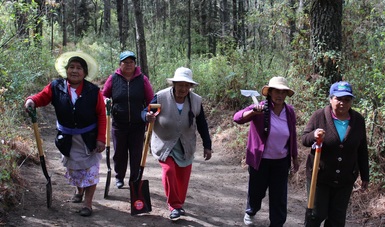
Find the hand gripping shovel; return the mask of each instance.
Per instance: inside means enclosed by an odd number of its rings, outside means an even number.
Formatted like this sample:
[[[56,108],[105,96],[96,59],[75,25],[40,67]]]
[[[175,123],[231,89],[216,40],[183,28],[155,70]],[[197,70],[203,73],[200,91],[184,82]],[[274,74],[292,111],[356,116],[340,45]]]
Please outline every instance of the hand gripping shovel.
[[[135,215],[152,211],[149,189],[149,184],[148,180],[142,180],[142,177],[146,161],[149,145],[151,138],[153,126],[154,122],[150,122],[148,126],[144,147],[143,147],[141,163],[137,180],[130,182],[130,186],[131,208],[131,215]],[[150,104],[148,107],[148,111],[154,108],[157,108],[155,115],[159,115],[161,104]]]
[[[308,203],[306,211],[305,222],[305,227],[311,227],[315,226],[313,222],[314,222],[314,212],[313,214],[315,196],[317,180],[319,163],[320,161],[321,152],[322,144],[322,140],[321,135],[316,141],[316,145],[315,156],[314,160],[313,167],[311,182],[309,194]]]
[[[47,170],[43,151],[42,146],[42,144],[39,132],[37,121],[36,113],[36,109],[34,108],[29,107],[27,111],[32,120],[35,137],[40,158],[41,167],[45,177],[47,179],[46,188],[47,204],[47,208],[50,208],[52,204],[52,188],[50,176],[48,174]]]
[[[110,134],[111,136],[110,128],[111,114],[110,116],[111,110],[111,101],[109,98],[106,103],[106,114],[107,118],[106,141],[106,155],[107,173],[106,184],[104,194],[104,198],[107,198],[108,196],[111,180],[111,175],[110,156]]]

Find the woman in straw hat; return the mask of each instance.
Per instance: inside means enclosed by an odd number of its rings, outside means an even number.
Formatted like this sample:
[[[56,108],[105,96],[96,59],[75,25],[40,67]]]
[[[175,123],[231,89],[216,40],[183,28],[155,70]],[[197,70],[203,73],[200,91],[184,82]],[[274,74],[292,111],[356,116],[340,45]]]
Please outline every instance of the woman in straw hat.
[[[287,211],[287,191],[288,175],[292,159],[293,166],[293,173],[297,171],[299,167],[297,156],[296,117],[293,107],[285,103],[286,96],[291,97],[295,92],[288,87],[286,78],[281,77],[272,77],[267,86],[262,87],[262,94],[266,97],[266,101],[256,104],[251,105],[235,113],[233,120],[239,124],[244,124],[250,122],[250,126],[247,145],[246,158],[246,164],[248,164],[249,177],[247,203],[244,219],[245,225],[251,225],[255,224],[256,218],[256,214],[261,208],[262,201],[266,194],[266,190],[269,189],[269,212],[270,226],[283,226],[286,221]]]
[[[55,142],[63,157],[62,162],[67,170],[65,175],[71,185],[76,186],[76,191],[72,201],[76,203],[81,203],[84,196],[84,206],[80,211],[80,216],[90,216],[92,213],[92,202],[97,183],[99,182],[99,167],[102,157],[101,153],[105,148],[106,118],[105,107],[102,95],[98,87],[85,79],[85,77],[92,77],[96,75],[98,68],[96,61],[86,53],[76,51],[62,54],[57,60],[55,66],[58,72],[63,78],[57,79],[48,84],[42,91],[37,94],[27,97],[25,105],[25,109],[45,106],[51,103],[55,109],[57,120],[57,128],[58,132]]]
[[[192,168],[192,164],[196,147],[196,131],[198,131],[203,141],[203,156],[205,160],[209,160],[212,154],[211,147],[211,141],[207,124],[202,104],[202,98],[190,89],[197,84],[192,78],[192,71],[184,67],[179,67],[175,72],[173,78],[166,79],[172,86],[157,92],[151,103],[156,103],[161,104],[161,111],[159,115],[155,117],[153,113],[146,110],[146,119],[151,122],[155,121],[151,142],[151,150],[153,155],[159,162],[162,168],[162,181],[167,200],[168,207],[171,213],[169,217],[172,221],[179,219],[181,215],[186,215],[183,206],[186,198],[188,186]]]

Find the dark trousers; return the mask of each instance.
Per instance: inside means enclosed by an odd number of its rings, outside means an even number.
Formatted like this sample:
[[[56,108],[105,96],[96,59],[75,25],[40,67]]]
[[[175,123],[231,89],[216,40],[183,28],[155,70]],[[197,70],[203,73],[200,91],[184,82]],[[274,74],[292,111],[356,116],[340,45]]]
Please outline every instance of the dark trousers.
[[[346,213],[351,194],[353,188],[352,184],[340,186],[338,185],[333,186],[321,183],[317,183],[315,195],[315,202],[313,212],[314,218],[311,226],[319,227],[325,219],[324,227],[344,227],[346,219]],[[308,179],[307,187],[309,192],[310,186],[310,179]]]
[[[246,212],[250,215],[255,215],[261,208],[262,200],[266,195],[266,190],[269,189],[269,212],[270,226],[278,227],[282,227],[286,221],[287,213],[287,189],[289,165],[289,157],[275,160],[269,159],[262,159],[258,171],[251,167],[249,167],[249,182],[247,204]]]
[[[142,156],[142,152],[144,141],[145,124],[116,124],[116,122],[112,122],[112,137],[114,148],[114,153],[113,157],[115,174],[116,172],[115,178],[120,180],[124,180],[127,171],[128,159],[130,166],[130,181],[135,181],[138,177],[139,169]]]

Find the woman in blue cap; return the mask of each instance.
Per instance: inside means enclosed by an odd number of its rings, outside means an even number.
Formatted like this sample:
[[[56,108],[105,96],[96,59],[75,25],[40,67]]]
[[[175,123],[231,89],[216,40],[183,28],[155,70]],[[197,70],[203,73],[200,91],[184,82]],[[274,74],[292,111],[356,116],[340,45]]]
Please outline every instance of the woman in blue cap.
[[[320,226],[323,221],[325,221],[324,226],[345,226],[346,213],[353,186],[359,174],[362,180],[361,189],[367,189],[369,180],[369,172],[368,153],[365,122],[363,116],[351,108],[354,97],[351,85],[345,81],[341,81],[331,85],[329,99],[330,105],[316,111],[311,117],[302,135],[302,142],[304,146],[312,147],[316,140],[319,136],[323,137],[322,150],[321,154],[315,193],[315,201],[313,213],[314,218],[311,222],[311,226]],[[311,149],[306,165],[306,171],[309,190],[311,179],[315,149]]]
[[[111,112],[112,118],[112,138],[115,151],[113,157],[116,182],[116,186],[121,189],[124,185],[124,179],[126,175],[128,159],[130,163],[130,176],[129,181],[135,181],[138,176],[142,154],[145,129],[145,123],[141,117],[141,112],[150,102],[154,95],[152,87],[147,76],[142,73],[140,67],[136,65],[136,55],[131,51],[125,51],[120,54],[119,68],[112,74],[108,78],[104,85],[102,93],[104,97],[112,99],[112,108]]]

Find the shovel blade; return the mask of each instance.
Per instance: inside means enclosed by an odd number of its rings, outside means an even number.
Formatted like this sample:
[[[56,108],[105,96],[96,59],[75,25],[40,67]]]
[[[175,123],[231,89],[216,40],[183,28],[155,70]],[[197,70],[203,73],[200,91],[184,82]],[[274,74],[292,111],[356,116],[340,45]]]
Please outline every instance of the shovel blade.
[[[47,208],[50,208],[52,205],[52,187],[51,180],[50,177],[46,185],[46,189],[47,203]]]
[[[104,198],[107,198],[109,193],[110,184],[111,182],[111,171],[110,168],[107,172],[107,176],[105,189],[104,194]]]
[[[304,226],[307,227],[316,227],[315,222],[315,216],[313,210],[314,209],[307,208],[306,211],[305,217],[305,221]]]
[[[52,204],[52,188],[51,179],[47,171],[45,159],[43,155],[41,156],[40,157],[40,161],[43,173],[47,181],[46,186],[46,190],[47,204],[47,208],[50,208]]]
[[[141,181],[130,182],[130,187],[131,207],[131,216],[143,213],[147,213],[151,211],[152,211],[152,207],[150,198],[149,185],[149,181],[147,180],[139,180]]]
[[[106,148],[106,156],[107,170],[108,168],[107,172],[106,185],[105,184],[104,198],[107,198],[108,197],[109,191],[111,180],[111,175],[110,158],[110,148],[108,145]]]

